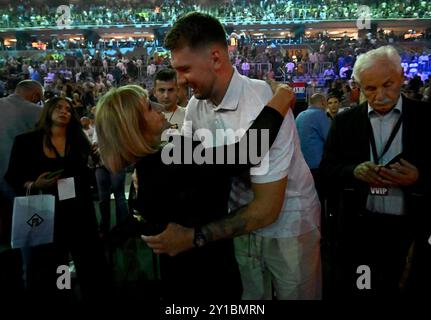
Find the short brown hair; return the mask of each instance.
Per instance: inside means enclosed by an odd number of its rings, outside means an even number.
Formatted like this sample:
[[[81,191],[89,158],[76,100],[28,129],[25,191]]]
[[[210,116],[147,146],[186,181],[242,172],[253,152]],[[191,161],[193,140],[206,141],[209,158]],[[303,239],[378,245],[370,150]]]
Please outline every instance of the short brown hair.
[[[160,81],[177,81],[176,71],[170,68],[165,68],[167,69],[163,69],[157,72],[154,79],[153,87],[156,87],[157,80]]]
[[[328,101],[331,99],[337,99],[339,103],[340,102],[341,102],[339,97],[333,94],[329,94],[326,99]]]
[[[208,46],[210,44],[217,43],[223,45],[227,50],[227,42],[226,33],[220,21],[210,15],[197,12],[192,12],[182,17],[175,22],[171,30],[167,34],[164,41],[164,46],[170,50],[179,49],[187,46],[191,48],[196,48]]]

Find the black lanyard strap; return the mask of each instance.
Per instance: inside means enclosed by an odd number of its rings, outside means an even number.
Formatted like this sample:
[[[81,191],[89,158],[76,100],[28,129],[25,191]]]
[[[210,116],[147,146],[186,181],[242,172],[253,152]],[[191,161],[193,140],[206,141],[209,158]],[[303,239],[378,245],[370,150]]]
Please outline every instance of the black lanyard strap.
[[[403,114],[402,116],[402,112],[397,122],[393,128],[388,140],[386,143],[380,156],[378,156],[374,133],[371,123],[370,118],[368,122],[369,136],[370,144],[372,149],[373,157],[375,164],[379,164],[380,159],[384,156],[389,149],[391,145],[401,126],[402,122]]]
[[[65,157],[69,146],[68,145],[68,140],[66,139],[65,151],[64,156],[61,156],[57,149],[52,142],[50,136],[48,139],[48,142],[54,152],[56,156],[56,158],[61,159],[63,159]]]

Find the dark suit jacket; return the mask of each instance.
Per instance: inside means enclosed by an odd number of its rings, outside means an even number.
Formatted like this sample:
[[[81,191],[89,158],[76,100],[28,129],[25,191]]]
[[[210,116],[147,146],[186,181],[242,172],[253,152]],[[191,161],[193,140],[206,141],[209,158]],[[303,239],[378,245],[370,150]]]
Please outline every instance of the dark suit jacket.
[[[79,141],[75,138],[70,145],[70,149],[65,157],[60,159],[50,159],[46,157],[43,151],[43,133],[39,130],[35,130],[24,134],[18,135],[15,139],[10,158],[8,171],[5,176],[6,181],[14,188],[15,193],[19,196],[25,195],[26,191],[23,186],[26,181],[35,181],[43,172],[51,172],[64,168],[60,178],[74,177],[76,198],[58,201],[58,193],[56,185],[48,189],[40,190],[45,194],[51,194],[56,197],[55,232],[60,235],[62,231],[79,230],[78,237],[85,239],[84,234],[97,237],[97,221],[92,199],[91,195],[90,182],[91,173],[87,165],[88,157],[90,150],[89,143],[85,140]],[[39,192],[39,189],[32,192]]]
[[[369,185],[355,178],[353,172],[356,166],[365,161],[371,161],[368,125],[368,106],[366,102],[358,107],[343,112],[337,115],[332,122],[326,143],[320,169],[325,186],[325,190],[335,193],[345,190],[344,195],[348,207],[347,214],[356,214],[365,208]],[[403,188],[406,200],[406,213],[415,215],[415,221],[429,220],[429,209],[424,211],[424,198],[430,194],[431,182],[430,165],[431,161],[428,150],[430,133],[427,127],[430,123],[431,105],[423,102],[410,100],[403,96],[402,110],[403,114],[402,133],[403,153],[405,159],[417,167],[419,171],[419,180],[411,186]]]

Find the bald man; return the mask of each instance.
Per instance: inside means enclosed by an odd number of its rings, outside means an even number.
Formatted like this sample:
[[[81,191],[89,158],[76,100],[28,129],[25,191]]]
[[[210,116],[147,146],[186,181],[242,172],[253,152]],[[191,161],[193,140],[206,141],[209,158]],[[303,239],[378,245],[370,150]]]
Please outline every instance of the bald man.
[[[19,83],[16,88],[14,93],[7,97],[0,99],[0,206],[0,296],[7,293],[7,296],[12,297],[22,288],[22,267],[20,253],[19,251],[10,249],[10,237],[11,227],[13,192],[3,177],[8,167],[10,153],[15,136],[30,130],[35,127],[36,122],[38,121],[41,109],[36,103],[43,99],[43,89],[40,83],[30,80],[24,80]]]
[[[2,195],[6,195],[9,191],[3,178],[8,166],[10,152],[15,136],[30,130],[34,127],[39,118],[41,108],[36,104],[42,100],[43,96],[43,88],[39,82],[29,80],[25,80],[18,83],[14,93],[7,97],[0,99],[0,109],[1,111],[0,124],[0,190]]]
[[[320,162],[322,158],[324,144],[329,130],[330,122],[326,114],[326,107],[327,105],[326,98],[323,94],[317,93],[310,98],[309,107],[298,115],[296,119],[296,123],[301,143],[301,149],[305,159],[314,176],[319,167]]]

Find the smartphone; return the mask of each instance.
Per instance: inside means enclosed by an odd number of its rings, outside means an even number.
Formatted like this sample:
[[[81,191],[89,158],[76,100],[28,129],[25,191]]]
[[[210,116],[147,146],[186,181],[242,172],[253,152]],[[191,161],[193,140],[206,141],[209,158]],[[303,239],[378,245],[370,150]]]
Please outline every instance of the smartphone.
[[[46,178],[49,179],[51,179],[55,177],[60,175],[64,170],[65,169],[59,169],[61,170],[54,171],[49,173]]]
[[[404,154],[400,153],[384,165],[385,168],[390,168],[390,165],[394,164],[401,161],[399,160],[404,157],[403,156],[403,155]]]

